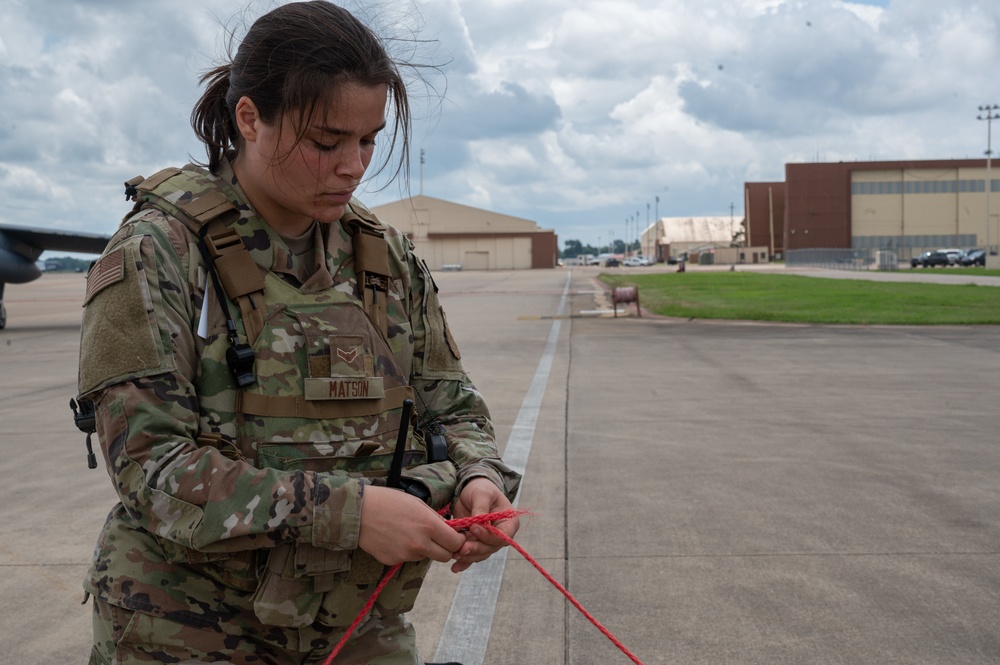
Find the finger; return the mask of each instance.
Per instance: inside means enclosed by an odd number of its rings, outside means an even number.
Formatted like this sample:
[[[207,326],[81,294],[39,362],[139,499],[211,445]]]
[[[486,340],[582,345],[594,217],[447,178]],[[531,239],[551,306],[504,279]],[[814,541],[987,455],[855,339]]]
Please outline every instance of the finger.
[[[456,557],[455,562],[467,568],[473,564],[480,563],[488,559],[495,554],[500,548],[485,547],[481,545],[473,547],[470,553]]]
[[[454,559],[455,553],[445,547],[435,544],[426,553],[426,557],[441,563],[446,563]]]
[[[501,539],[492,538],[489,542],[484,539],[472,540],[467,541],[459,552],[459,559],[477,562],[485,560],[507,544]]]
[[[459,551],[456,558],[460,561],[478,561],[478,557],[481,552],[481,547],[477,541],[467,541]]]
[[[475,525],[471,530],[472,535],[479,541],[488,547],[499,548],[506,544],[505,540],[483,525]]]
[[[479,493],[474,496],[471,514],[474,516],[485,514],[492,512],[493,506],[493,501],[490,495],[483,493]]]
[[[493,526],[505,534],[509,538],[513,538],[519,530],[520,524],[519,518],[513,516],[513,518],[501,520],[493,524]]]
[[[436,530],[432,537],[433,544],[448,552],[448,558],[444,560],[449,560],[464,546],[467,541],[467,534],[457,532],[449,527],[442,522],[442,530]]]
[[[511,518],[498,521],[488,525],[473,525],[469,532],[477,539],[498,548],[509,544],[507,539],[513,539],[519,528],[519,520],[516,518]]]

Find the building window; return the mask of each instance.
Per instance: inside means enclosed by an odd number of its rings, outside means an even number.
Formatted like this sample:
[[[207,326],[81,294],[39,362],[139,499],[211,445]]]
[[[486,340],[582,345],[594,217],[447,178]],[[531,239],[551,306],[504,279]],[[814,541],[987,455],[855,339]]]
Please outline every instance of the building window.
[[[851,243],[852,249],[886,249],[898,247],[922,251],[947,247],[970,248],[975,247],[978,243],[978,236],[974,234],[962,234],[960,235],[932,235],[896,236],[852,236]]]
[[[851,184],[851,195],[890,195],[911,194],[978,193],[982,193],[986,191],[985,179],[965,179],[956,180],[908,181],[904,183],[899,181],[855,182]],[[991,192],[1000,192],[1000,179],[991,179]]]

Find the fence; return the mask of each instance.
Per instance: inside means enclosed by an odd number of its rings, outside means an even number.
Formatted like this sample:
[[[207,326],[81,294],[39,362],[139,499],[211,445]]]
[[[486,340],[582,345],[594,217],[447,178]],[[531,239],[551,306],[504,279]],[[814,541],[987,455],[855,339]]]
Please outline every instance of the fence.
[[[892,250],[872,249],[805,249],[787,251],[785,255],[785,262],[787,267],[812,267],[853,271],[894,271],[899,269],[899,258],[896,252]]]

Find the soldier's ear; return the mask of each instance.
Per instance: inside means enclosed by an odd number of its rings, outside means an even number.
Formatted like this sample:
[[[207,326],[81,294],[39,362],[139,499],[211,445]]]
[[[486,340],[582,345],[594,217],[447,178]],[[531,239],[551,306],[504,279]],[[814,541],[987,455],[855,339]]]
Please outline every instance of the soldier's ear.
[[[255,104],[249,97],[243,96],[238,102],[235,109],[235,117],[238,130],[245,141],[250,142],[256,141],[260,130],[261,120],[258,110]]]

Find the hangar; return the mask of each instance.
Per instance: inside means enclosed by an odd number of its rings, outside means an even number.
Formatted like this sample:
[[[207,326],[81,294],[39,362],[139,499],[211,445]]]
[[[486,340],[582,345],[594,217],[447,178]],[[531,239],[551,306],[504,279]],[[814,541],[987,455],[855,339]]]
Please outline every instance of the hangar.
[[[554,231],[540,228],[534,221],[488,211],[423,195],[420,195],[370,208],[378,217],[407,234],[418,252],[432,270],[453,269],[476,270],[506,270],[556,267],[558,259],[558,240]]]
[[[640,244],[646,254],[658,262],[678,259],[700,263],[723,263],[727,264],[766,263],[769,255],[767,246],[760,244],[748,244],[740,241],[742,230],[741,221],[731,215],[725,216],[685,217],[661,217],[641,233]]]
[[[828,249],[893,250],[903,262],[927,249],[989,247],[994,254],[999,243],[1000,181],[988,175],[987,160],[924,160],[905,161],[818,163],[790,163],[785,166],[785,182],[745,183],[745,204],[748,242],[770,246],[773,256],[780,258],[783,252],[800,249]]]
[[[707,216],[703,217],[661,217],[641,233],[640,244],[646,255],[660,262],[686,254],[696,254],[730,246],[734,237],[734,222],[731,216]]]

